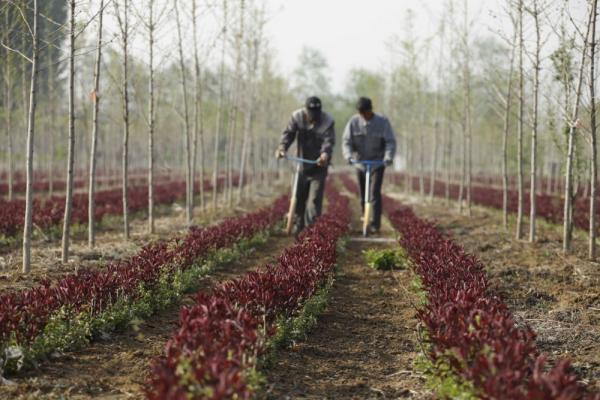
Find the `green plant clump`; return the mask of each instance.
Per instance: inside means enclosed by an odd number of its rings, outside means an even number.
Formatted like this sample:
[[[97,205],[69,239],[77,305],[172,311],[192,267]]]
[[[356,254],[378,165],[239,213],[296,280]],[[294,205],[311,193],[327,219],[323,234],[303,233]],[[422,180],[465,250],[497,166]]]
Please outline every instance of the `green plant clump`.
[[[406,269],[409,265],[409,261],[405,251],[401,248],[397,248],[395,249],[369,249],[363,252],[366,260],[369,267],[378,270]]]

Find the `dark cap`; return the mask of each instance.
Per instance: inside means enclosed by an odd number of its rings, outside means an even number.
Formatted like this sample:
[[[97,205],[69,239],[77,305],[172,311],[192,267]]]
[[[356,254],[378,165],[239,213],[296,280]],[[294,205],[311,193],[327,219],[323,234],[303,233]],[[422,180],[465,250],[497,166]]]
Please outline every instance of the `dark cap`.
[[[312,96],[308,98],[307,99],[305,103],[305,108],[309,116],[313,117],[317,117],[321,114],[322,104],[320,99],[316,96]]]
[[[372,111],[373,109],[372,102],[370,98],[364,97],[360,97],[358,101],[357,100],[356,108],[359,112],[363,112]]]

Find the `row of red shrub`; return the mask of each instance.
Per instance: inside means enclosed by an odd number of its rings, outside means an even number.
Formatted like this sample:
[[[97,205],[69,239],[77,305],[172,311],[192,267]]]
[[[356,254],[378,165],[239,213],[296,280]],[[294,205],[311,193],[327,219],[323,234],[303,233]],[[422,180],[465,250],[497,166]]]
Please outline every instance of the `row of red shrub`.
[[[538,194],[536,197],[537,215],[552,223],[558,224],[562,224],[564,213],[564,202],[562,198],[546,194]],[[473,185],[471,192],[471,198],[473,203],[479,205],[499,209],[503,209],[503,193],[502,189],[486,186]],[[575,199],[573,219],[575,227],[586,230],[589,228],[589,197],[585,197],[581,195]],[[518,212],[518,193],[514,190],[509,190],[507,208],[509,212],[514,213]],[[442,181],[436,180],[434,186],[434,195],[437,197],[444,197],[446,192],[446,183]],[[458,199],[460,185],[452,183],[449,186],[449,194],[451,199]],[[525,214],[527,214],[530,206],[530,197],[528,191],[524,195],[524,206]],[[419,190],[419,177],[412,177],[412,190]],[[429,178],[424,178],[425,193],[429,193]],[[398,183],[403,179],[402,174],[398,174],[395,179]],[[600,225],[600,209],[598,209],[598,219]]]
[[[118,186],[122,183],[121,176],[121,171],[114,171],[110,172],[98,171],[96,174],[96,183],[97,187],[109,187]],[[50,179],[49,174],[42,171],[35,171],[33,179],[33,188],[34,192],[39,193],[48,192],[50,188]],[[143,185],[148,181],[147,172],[143,170],[130,170],[128,181],[131,186]],[[13,172],[13,193],[25,193],[26,185],[26,180],[25,173],[20,171]],[[87,175],[88,171],[81,170],[75,171],[74,186],[75,189],[82,189],[87,188],[89,179]],[[4,171],[0,173],[0,196],[7,195],[9,191],[8,172]],[[52,181],[52,187],[53,191],[62,191],[66,190],[66,182],[63,177],[55,177]],[[176,180],[180,180],[180,178],[173,178],[171,174],[161,172],[155,175],[154,180],[155,184]]]
[[[275,265],[269,265],[259,271],[251,272],[238,279],[220,285],[209,295],[199,293],[194,306],[182,308],[179,328],[166,347],[166,355],[153,364],[147,394],[149,399],[226,398],[250,398],[253,394],[247,380],[248,374],[255,365],[257,358],[264,352],[267,339],[276,332],[275,321],[279,316],[293,316],[306,300],[311,297],[332,273],[336,260],[336,245],[339,238],[348,231],[350,213],[348,200],[332,189],[328,189],[329,204],[327,213],[319,218],[315,224],[305,230],[298,239],[297,243],[284,251]]]
[[[147,245],[134,256],[124,261],[111,263],[103,268],[90,270],[84,269],[64,277],[55,282],[45,281],[38,287],[10,293],[0,294],[0,350],[13,338],[21,345],[26,345],[32,342],[42,331],[51,317],[63,308],[73,315],[83,312],[95,315],[107,309],[117,301],[135,301],[141,294],[141,290],[152,290],[158,283],[159,278],[165,274],[187,269],[198,259],[205,256],[212,250],[231,246],[243,238],[249,238],[280,220],[287,210],[288,196],[281,196],[270,206],[243,216],[231,218],[208,228],[194,228],[183,238],[176,238]]]
[[[45,199],[34,199],[33,216],[33,223],[43,230],[62,223],[64,216],[65,198],[60,195]],[[22,231],[24,225],[25,203],[24,199],[17,199],[10,201],[0,200],[0,235],[13,236]],[[119,215],[123,213],[122,189],[118,188],[109,190],[97,191],[96,196],[95,221],[100,222],[105,215]],[[154,201],[156,205],[170,204],[186,196],[185,182],[178,181],[154,185]],[[128,189],[128,208],[130,212],[136,212],[146,210],[148,205],[148,186],[139,186]],[[87,224],[88,218],[88,193],[78,193],[73,196],[72,224]],[[207,179],[204,189],[209,190],[213,187]],[[222,188],[226,178],[221,177],[218,184]]]
[[[390,198],[386,198],[388,216],[393,226],[401,235],[400,243],[414,262],[414,267],[427,293],[427,304],[418,311],[418,317],[426,326],[431,347],[430,357],[434,363],[441,360],[450,365],[455,373],[465,380],[472,383],[478,395],[486,399],[538,400],[547,399],[600,399],[600,394],[585,394],[576,377],[570,370],[568,361],[562,360],[551,368],[546,368],[546,358],[538,351],[535,341],[535,334],[530,328],[518,326],[506,304],[490,291],[488,279],[481,263],[475,256],[467,254],[463,248],[442,234],[433,223],[418,219],[410,208],[402,206]]]

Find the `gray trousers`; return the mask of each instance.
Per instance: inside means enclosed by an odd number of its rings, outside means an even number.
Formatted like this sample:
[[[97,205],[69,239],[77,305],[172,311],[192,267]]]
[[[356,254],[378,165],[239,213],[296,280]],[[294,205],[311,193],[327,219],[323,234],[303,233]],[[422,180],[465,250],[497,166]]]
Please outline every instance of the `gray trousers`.
[[[325,182],[327,175],[327,169],[323,168],[319,168],[315,171],[308,173],[301,171],[299,175],[298,184],[296,195],[297,203],[295,212],[296,220],[295,225],[301,229],[313,223],[317,217],[321,215],[323,201]]]

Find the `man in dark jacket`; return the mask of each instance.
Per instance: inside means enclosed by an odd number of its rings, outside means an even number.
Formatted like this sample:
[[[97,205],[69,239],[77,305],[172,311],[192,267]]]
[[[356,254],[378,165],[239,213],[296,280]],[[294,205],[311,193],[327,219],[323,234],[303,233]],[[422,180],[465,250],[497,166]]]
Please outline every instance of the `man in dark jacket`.
[[[323,111],[321,102],[318,97],[310,97],[306,100],[305,107],[293,112],[288,124],[281,137],[280,145],[276,154],[278,158],[284,158],[291,144],[296,140],[298,157],[310,160],[316,160],[318,164],[302,164],[301,166],[296,194],[297,203],[295,213],[295,223],[294,232],[298,233],[306,226],[312,224],[321,213],[323,200],[325,180],[327,176],[327,172],[335,142],[334,119],[327,113]]]
[[[390,123],[386,117],[373,112],[372,102],[369,98],[361,97],[356,106],[358,114],[352,117],[346,126],[343,136],[343,156],[349,163],[352,159],[359,161],[383,161],[384,165],[371,170],[370,193],[369,197],[373,205],[374,212],[372,218],[369,222],[369,230],[373,233],[379,231],[381,223],[382,204],[381,191],[385,167],[393,164],[396,148],[396,139]],[[364,210],[364,199],[366,175],[365,168],[357,163],[358,171],[357,173],[361,192],[361,204]]]

